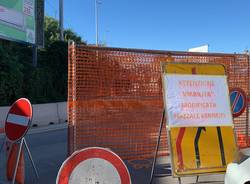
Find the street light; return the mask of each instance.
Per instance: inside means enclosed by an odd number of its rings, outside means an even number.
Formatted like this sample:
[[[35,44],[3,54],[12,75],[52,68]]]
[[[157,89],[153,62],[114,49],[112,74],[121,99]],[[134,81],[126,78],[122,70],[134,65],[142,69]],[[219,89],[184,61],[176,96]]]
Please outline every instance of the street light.
[[[64,19],[63,10],[63,0],[59,0],[59,20],[60,34],[60,40],[63,41],[64,39],[64,34],[63,36],[64,31],[64,27],[63,23]]]
[[[98,27],[99,29],[98,24],[98,4],[101,4],[101,2],[97,0],[95,0],[95,22],[96,26],[95,24],[96,30],[96,46],[100,45],[99,44],[99,35],[97,34],[99,34],[98,30],[99,32]]]

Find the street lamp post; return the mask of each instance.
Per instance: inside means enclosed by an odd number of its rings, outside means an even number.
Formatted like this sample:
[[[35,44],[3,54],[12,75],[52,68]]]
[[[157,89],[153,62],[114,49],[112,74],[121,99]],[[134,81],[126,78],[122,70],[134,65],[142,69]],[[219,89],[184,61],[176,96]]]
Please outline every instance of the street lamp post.
[[[63,7],[63,0],[59,0],[59,20],[60,34],[60,40],[63,41],[64,39],[64,34],[63,36],[64,31],[64,27],[63,22],[64,22]]]
[[[97,0],[95,0],[95,20],[96,34],[96,46],[100,45],[99,44],[99,31],[98,28],[99,30],[98,23],[98,17],[99,19],[98,14],[98,4],[99,4],[101,3]]]

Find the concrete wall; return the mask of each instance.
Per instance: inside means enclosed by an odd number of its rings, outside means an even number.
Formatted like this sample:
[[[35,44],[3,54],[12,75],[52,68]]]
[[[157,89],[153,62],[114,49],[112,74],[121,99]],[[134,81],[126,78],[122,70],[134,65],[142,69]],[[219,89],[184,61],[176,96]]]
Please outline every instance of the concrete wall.
[[[32,125],[37,124],[35,125],[42,126],[48,125],[51,123],[64,123],[67,119],[67,102],[60,102],[58,103],[37,104],[34,104],[32,105],[33,109],[33,116]],[[0,128],[3,127],[6,119],[7,114],[10,108],[11,107],[0,107]]]

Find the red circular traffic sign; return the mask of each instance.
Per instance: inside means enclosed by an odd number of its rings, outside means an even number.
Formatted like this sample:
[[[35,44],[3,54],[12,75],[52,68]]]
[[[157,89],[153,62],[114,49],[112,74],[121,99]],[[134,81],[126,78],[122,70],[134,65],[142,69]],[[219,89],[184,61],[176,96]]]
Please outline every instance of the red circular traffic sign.
[[[32,117],[32,108],[31,104],[29,100],[25,98],[21,98],[19,99],[13,103],[8,113],[5,123],[5,130],[6,136],[10,141],[14,142],[19,140],[23,137],[24,137],[28,130],[30,126],[30,124]]]
[[[231,89],[230,90],[230,100],[232,108],[233,117],[237,117],[241,115],[244,111],[246,107],[247,103],[247,98],[245,92],[240,88],[233,88]]]
[[[109,150],[103,148],[97,147],[90,147],[92,148],[87,148],[76,152],[72,154],[69,158],[65,160],[61,167],[57,176],[56,184],[64,184],[87,183],[94,183],[100,184],[104,183],[111,184],[131,184],[131,180],[130,175],[126,166],[119,156]]]

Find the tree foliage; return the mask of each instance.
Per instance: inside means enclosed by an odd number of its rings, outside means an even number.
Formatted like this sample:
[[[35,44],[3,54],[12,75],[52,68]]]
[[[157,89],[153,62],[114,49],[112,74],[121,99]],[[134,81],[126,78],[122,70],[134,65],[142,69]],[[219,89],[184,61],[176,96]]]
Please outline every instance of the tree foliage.
[[[44,33],[45,39],[45,47],[38,50],[38,66],[33,68],[32,61],[32,50],[31,46],[3,40],[0,40],[0,105],[9,105],[22,96],[30,99],[32,103],[41,103],[65,101],[67,97],[67,40],[73,40],[78,43],[86,44],[79,36],[69,29],[64,30],[64,34],[65,42],[59,41],[59,26],[58,21],[50,17],[45,17]]]
[[[54,42],[59,40],[60,36],[59,22],[53,18],[49,17],[45,17],[45,35],[44,33],[45,39],[45,47],[47,47]],[[80,43],[82,42],[81,37],[76,34],[70,29],[65,29],[64,32],[64,39],[67,43],[70,40],[72,40],[76,42],[76,43]]]
[[[0,46],[0,96],[1,104],[6,104],[11,101],[14,101],[14,99],[20,97],[22,93],[23,76],[22,69],[23,71],[23,66],[21,63],[17,62],[17,56],[12,53],[15,53],[14,49],[8,43],[6,44],[2,43]]]

